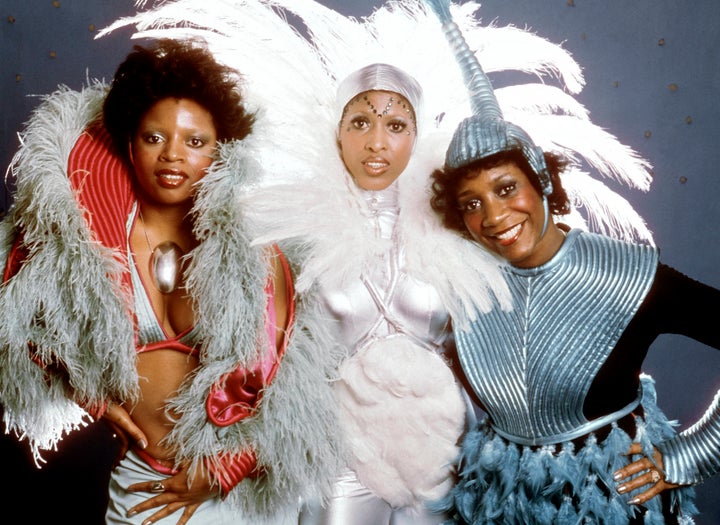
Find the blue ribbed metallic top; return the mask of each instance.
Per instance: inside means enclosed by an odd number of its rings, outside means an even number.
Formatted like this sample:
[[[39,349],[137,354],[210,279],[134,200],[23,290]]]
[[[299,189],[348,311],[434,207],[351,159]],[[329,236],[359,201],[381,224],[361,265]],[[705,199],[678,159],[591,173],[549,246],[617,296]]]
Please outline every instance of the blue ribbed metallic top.
[[[631,244],[579,230],[571,230],[558,253],[547,264],[531,269],[508,268],[506,277],[514,298],[512,312],[496,308],[487,314],[478,313],[477,320],[465,331],[455,330],[459,356],[468,378],[490,416],[493,427],[507,439],[525,445],[540,445],[565,441],[587,433],[596,427],[583,414],[584,401],[593,380],[642,302],[651,286],[658,263],[658,250],[648,246]],[[621,412],[599,422],[604,425],[623,416]]]

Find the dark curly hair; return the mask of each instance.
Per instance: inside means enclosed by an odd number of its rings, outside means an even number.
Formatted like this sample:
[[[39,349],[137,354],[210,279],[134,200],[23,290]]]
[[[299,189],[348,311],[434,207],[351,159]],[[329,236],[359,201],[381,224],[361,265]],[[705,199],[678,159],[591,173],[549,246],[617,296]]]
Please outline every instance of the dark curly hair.
[[[497,153],[455,169],[450,169],[446,167],[434,171],[432,175],[432,186],[431,207],[439,214],[445,227],[460,233],[470,239],[470,235],[467,230],[457,200],[457,194],[460,181],[481,169],[489,169],[508,162],[514,162],[528,178],[538,194],[543,194],[538,178],[520,149],[513,149]],[[567,215],[570,211],[570,203],[567,195],[561,183],[560,175],[568,165],[567,159],[559,155],[546,152],[544,156],[553,187],[552,194],[548,196],[549,209],[553,215]]]
[[[166,98],[183,98],[192,100],[208,110],[212,116],[219,141],[245,138],[252,130],[255,119],[254,115],[246,111],[240,89],[241,76],[233,69],[217,62],[201,41],[177,41],[170,39],[160,39],[152,47],[135,46],[133,50],[119,66],[103,105],[103,122],[112,139],[113,145],[119,155],[127,160],[129,143],[132,139],[144,114],[157,102]]]

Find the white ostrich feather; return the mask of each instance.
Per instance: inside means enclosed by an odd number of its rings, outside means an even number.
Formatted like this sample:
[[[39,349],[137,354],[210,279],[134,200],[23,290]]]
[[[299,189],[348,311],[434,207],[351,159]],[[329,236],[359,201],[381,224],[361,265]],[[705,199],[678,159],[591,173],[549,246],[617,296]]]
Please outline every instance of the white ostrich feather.
[[[490,73],[504,71],[514,71],[536,75],[538,78],[553,77],[560,80],[569,92],[575,94],[581,91],[585,83],[580,66],[565,49],[559,45],[541,37],[530,31],[511,26],[498,27],[493,24],[481,26],[479,17],[480,3],[468,2],[461,6],[451,5],[451,11],[454,21],[460,28],[470,48],[474,50],[485,72]]]
[[[589,121],[589,111],[578,101],[559,87],[541,83],[529,83],[512,85],[493,89],[504,114],[517,113],[559,114],[572,116]]]
[[[562,183],[575,207],[574,213],[587,217],[585,228],[603,234],[627,241],[636,242],[644,242],[654,246],[653,237],[644,220],[626,199],[599,180],[580,170],[573,168],[562,175]],[[569,222],[563,217],[561,222]]]
[[[515,121],[524,128],[544,150],[554,150],[576,158],[581,158],[604,177],[610,177],[621,183],[646,191],[650,188],[651,178],[650,163],[638,155],[628,146],[623,144],[614,136],[588,120],[562,115],[534,115],[526,114],[517,116]]]
[[[124,26],[136,26],[135,38],[204,38],[217,58],[243,73],[248,107],[260,113],[253,137],[259,146],[259,159],[263,171],[262,184],[284,183],[307,186],[310,178],[319,177],[330,188],[346,191],[342,164],[334,153],[335,129],[339,111],[334,97],[337,84],[349,73],[371,62],[386,62],[406,70],[423,85],[425,104],[422,135],[437,151],[427,156],[426,174],[443,163],[445,148],[457,124],[471,113],[468,95],[458,67],[435,15],[419,0],[390,1],[363,19],[350,18],[313,0],[182,0],[157,3],[155,8],[121,19],[99,33],[99,37]],[[568,155],[580,168],[591,169],[592,175],[573,182],[575,194],[582,203],[583,182],[609,177],[629,187],[647,191],[651,182],[650,165],[629,147],[591,121],[585,107],[571,95],[580,92],[585,82],[579,65],[563,47],[522,28],[511,26],[482,25],[480,4],[471,2],[451,6],[452,16],[491,79],[494,72],[509,72],[538,78],[536,83],[519,83],[497,88],[497,97],[506,119],[521,125],[541,147]],[[613,212],[585,218],[582,223],[613,236],[627,237],[627,231],[635,231],[637,238],[648,238],[646,225],[624,205]],[[285,207],[300,209],[318,208],[306,199],[295,203],[297,195],[284,202]],[[579,213],[591,213],[597,208],[585,205]],[[298,224],[285,232],[297,234],[302,226]],[[135,5],[143,8],[150,2],[138,0]],[[591,202],[596,189],[588,186]]]

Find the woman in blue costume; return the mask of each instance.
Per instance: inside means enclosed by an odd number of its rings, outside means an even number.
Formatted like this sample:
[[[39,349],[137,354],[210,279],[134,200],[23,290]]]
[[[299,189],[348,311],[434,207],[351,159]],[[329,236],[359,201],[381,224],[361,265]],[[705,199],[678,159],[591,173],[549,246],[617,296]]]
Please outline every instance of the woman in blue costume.
[[[694,523],[693,486],[720,470],[720,395],[716,397],[700,422],[678,435],[656,404],[653,380],[642,373],[642,364],[654,339],[661,333],[682,334],[719,349],[720,335],[714,327],[714,314],[720,306],[720,291],[692,280],[660,262],[655,247],[618,240],[566,226],[552,218],[567,214],[571,208],[559,177],[568,162],[555,153],[543,152],[522,128],[504,119],[486,76],[465,43],[444,2],[433,2],[475,100],[474,115],[460,123],[447,151],[444,168],[433,173],[433,208],[440,213],[446,226],[475,241],[508,262],[504,272],[514,298],[511,312],[497,308],[454,330],[462,369],[487,417],[464,438],[457,483],[450,495],[436,505],[453,513],[456,524]]]
[[[6,314],[0,333],[0,393],[6,427],[28,440],[39,462],[42,450],[55,447],[65,434],[86,423],[88,415],[109,420],[132,443],[112,469],[106,523],[275,524],[295,522],[300,497],[327,492],[339,466],[334,398],[326,380],[333,366],[332,349],[318,346],[308,331],[315,318],[309,296],[302,304],[296,301],[289,265],[276,245],[251,246],[244,211],[236,206],[237,197],[262,168],[256,163],[252,132],[257,117],[246,109],[239,72],[215,60],[202,41],[158,40],[152,47],[137,46],[119,67],[110,86],[96,83],[79,92],[62,89],[47,98],[30,120],[12,167],[18,188],[13,208],[2,226],[2,254],[7,261],[0,291],[0,306]],[[311,333],[322,334],[322,322]]]

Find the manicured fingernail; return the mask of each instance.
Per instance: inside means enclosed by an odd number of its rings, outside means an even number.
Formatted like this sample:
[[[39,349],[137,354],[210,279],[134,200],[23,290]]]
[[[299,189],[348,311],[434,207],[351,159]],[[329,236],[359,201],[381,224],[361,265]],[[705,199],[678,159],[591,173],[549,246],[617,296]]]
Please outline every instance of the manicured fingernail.
[[[147,442],[146,444],[145,440],[142,439],[138,441],[138,445],[141,449],[145,449],[147,446]]]
[[[636,497],[629,501],[628,503],[632,505],[635,505],[640,503],[640,499]]]
[[[626,485],[621,485],[617,487],[616,491],[620,494],[626,493],[627,489]]]
[[[129,510],[127,513],[127,517],[131,517],[138,513],[137,512],[136,510]]]
[[[622,479],[622,474],[620,473],[615,473],[613,476],[613,480],[616,481]]]

